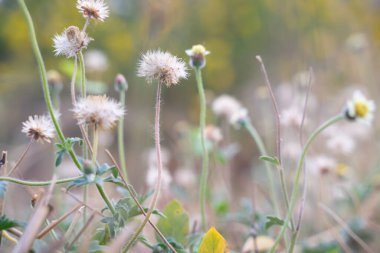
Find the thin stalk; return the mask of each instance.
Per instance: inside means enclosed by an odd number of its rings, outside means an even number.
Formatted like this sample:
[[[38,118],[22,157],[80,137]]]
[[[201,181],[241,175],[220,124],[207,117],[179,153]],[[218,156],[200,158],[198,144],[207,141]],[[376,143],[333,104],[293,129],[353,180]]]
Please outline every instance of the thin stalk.
[[[161,153],[160,140],[160,116],[161,94],[161,88],[162,84],[159,82],[157,89],[156,101],[155,124],[155,142],[156,148],[157,170],[157,178],[156,185],[153,197],[148,211],[145,216],[145,218],[141,224],[137,229],[135,233],[129,241],[123,251],[124,253],[127,252],[138,238],[138,237],[149,220],[151,215],[155,209],[158,199],[161,187],[162,169]]]
[[[264,144],[259,134],[256,129],[249,120],[243,124],[243,125],[249,133],[255,142],[258,148],[261,155],[263,156],[267,155],[267,152]],[[280,210],[277,202],[276,189],[274,183],[272,169],[267,162],[264,162],[266,169],[270,187],[271,191],[271,193],[272,203],[275,209],[277,215],[280,215]]]
[[[128,183],[128,179],[126,165],[125,153],[124,138],[124,115],[119,119],[118,126],[118,144],[119,158],[122,171],[124,178]],[[119,93],[120,93],[120,104],[125,105],[125,92],[122,88]]]
[[[18,3],[25,17],[28,29],[32,47],[35,56],[38,64],[39,70],[41,76],[44,98],[45,102],[47,106],[50,116],[52,120],[58,136],[61,142],[61,143],[65,143],[65,137],[59,125],[56,117],[55,117],[48,85],[46,70],[41,53],[39,48],[33,23],[31,16],[24,1],[25,0],[18,0]],[[73,149],[69,149],[68,152],[72,160],[79,170],[81,169],[81,165]]]
[[[33,143],[33,139],[31,139],[27,147],[20,157],[19,159],[15,165],[9,172],[7,175],[8,176],[10,176],[19,166],[25,157],[30,148]]]
[[[54,114],[52,103],[49,90],[47,78],[46,70],[40,50],[38,44],[32,19],[30,14],[24,1],[25,0],[18,0],[19,5],[25,17],[27,24],[30,38],[32,47],[38,64],[41,76],[43,89],[44,98],[51,118],[56,129],[58,135],[62,143],[66,140],[61,129]]]
[[[201,220],[202,228],[205,232],[207,229],[206,204],[207,190],[207,186],[209,170],[208,165],[209,167],[209,162],[208,151],[206,145],[205,139],[204,132],[206,121],[206,98],[202,79],[201,70],[200,68],[194,68],[200,101],[200,131],[202,151],[202,169],[200,181],[200,198],[201,216]]]
[[[50,185],[54,182],[52,181],[29,181],[15,178],[9,177],[0,177],[0,181],[4,181],[21,185],[28,186],[45,186]],[[62,184],[69,183],[73,181],[82,177],[83,176],[76,176],[78,177],[73,177],[62,179],[56,180],[55,183],[58,184]]]
[[[103,199],[106,203],[112,214],[115,215],[116,213],[116,211],[111,201],[105,192],[103,187],[99,184],[96,184],[96,186],[99,192]]]
[[[280,233],[276,239],[274,244],[270,251],[270,253],[276,252],[275,251],[284,234],[290,220],[295,206],[299,191],[299,182],[300,176],[303,166],[307,151],[313,142],[320,133],[330,126],[345,118],[343,114],[338,114],[340,115],[335,116],[328,120],[316,129],[310,136],[306,142],[300,157],[297,168],[294,183],[294,185],[290,200],[290,204],[287,213],[286,218],[282,227]],[[292,240],[290,248],[293,248],[296,240]],[[293,251],[289,251],[290,253]]]
[[[106,151],[107,155],[108,155],[118,170],[119,173],[123,182],[124,183],[127,190],[138,207],[144,216],[146,216],[146,213],[144,209],[139,202],[139,201],[133,190],[124,177],[123,177],[121,169],[112,155],[107,149]],[[172,252],[173,253],[178,253],[168,241],[162,233],[157,227],[154,223],[149,220],[149,224],[151,225],[158,235],[163,241],[170,249]]]

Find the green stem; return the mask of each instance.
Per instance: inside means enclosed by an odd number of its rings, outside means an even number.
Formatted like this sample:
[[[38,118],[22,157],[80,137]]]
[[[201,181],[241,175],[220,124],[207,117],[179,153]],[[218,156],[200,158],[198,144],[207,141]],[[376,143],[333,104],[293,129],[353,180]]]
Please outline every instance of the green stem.
[[[52,181],[28,181],[20,179],[9,177],[0,177],[0,181],[4,181],[21,185],[28,186],[45,186],[49,185],[54,182]],[[73,177],[69,178],[61,179],[54,181],[55,184],[62,184],[69,183],[73,181],[82,177],[83,176],[76,176],[78,177]]]
[[[162,173],[161,147],[160,144],[160,116],[161,94],[161,86],[164,84],[159,83],[157,88],[156,101],[155,125],[155,142],[156,148],[157,170],[157,178],[155,190],[152,199],[149,209],[145,216],[145,218],[132,237],[128,242],[122,253],[126,253],[131,247],[138,238],[143,229],[149,220],[151,215],[153,212],[157,204],[160,191],[161,187]]]
[[[103,199],[106,203],[112,214],[115,215],[116,213],[116,211],[111,201],[105,192],[103,187],[99,184],[96,184],[96,186],[99,192]]]
[[[278,245],[285,233],[285,231],[291,218],[298,196],[299,190],[299,181],[307,151],[313,142],[320,133],[330,126],[343,119],[344,119],[344,114],[340,114],[328,120],[320,126],[311,134],[306,143],[301,154],[298,164],[295,177],[293,190],[291,195],[290,202],[286,218],[282,227],[280,233],[276,239],[274,244],[269,253],[274,253]],[[291,242],[290,249],[293,249],[296,242],[297,234],[298,236],[298,230],[293,234]],[[291,253],[293,251],[287,251]]]
[[[127,182],[128,182],[127,172],[126,165],[125,155],[124,138],[124,115],[119,119],[118,126],[118,144],[119,158],[122,171],[124,177]],[[125,105],[125,92],[122,88],[119,93],[120,93],[120,104]]]
[[[42,81],[43,91],[44,97],[49,113],[61,142],[64,144],[65,138],[61,129],[54,114],[53,108],[48,85],[46,70],[40,50],[38,44],[32,19],[30,14],[24,1],[25,0],[18,0],[19,5],[25,17],[27,24],[30,38],[33,50],[37,60]]]
[[[28,29],[33,51],[35,55],[38,65],[42,81],[43,92],[45,101],[51,118],[55,127],[56,131],[61,143],[65,143],[65,137],[62,131],[54,114],[47,78],[46,70],[41,53],[39,48],[32,19],[30,14],[24,1],[25,0],[18,0],[19,5],[25,17]],[[75,153],[72,149],[69,149],[68,152],[72,160],[79,170],[81,169],[81,165]],[[103,200],[107,202],[106,199]],[[102,187],[100,186],[98,189]]]
[[[243,125],[249,133],[255,142],[258,148],[260,153],[262,156],[266,156],[268,154],[266,150],[265,146],[259,134],[256,129],[249,120],[243,124]],[[272,169],[266,161],[265,164],[270,187],[272,202],[273,205],[275,209],[277,215],[280,215],[279,207],[277,202],[276,189],[274,183]],[[285,194],[287,195],[286,190],[285,188]]]
[[[82,98],[85,98],[87,94],[86,93],[86,73],[85,68],[84,59],[82,51],[79,51],[78,56],[80,68],[81,76],[81,94]],[[82,149],[84,161],[88,159],[88,150],[87,143],[85,140],[83,143],[83,149]],[[84,185],[83,196],[83,200],[84,204],[87,204],[88,196],[88,185]],[[84,140],[86,137],[85,135],[87,134],[88,128],[87,126],[82,126],[83,131],[82,135]],[[83,221],[85,222],[87,219],[87,210],[85,207],[83,214]]]
[[[204,132],[206,121],[206,98],[202,79],[201,70],[200,68],[195,68],[195,74],[198,90],[200,101],[200,131],[202,151],[203,152],[202,156],[202,169],[200,181],[200,198],[201,216],[202,228],[205,232],[207,229],[206,204],[207,190],[207,186],[209,170],[208,165],[209,167],[209,162],[208,151],[206,145],[205,139]]]

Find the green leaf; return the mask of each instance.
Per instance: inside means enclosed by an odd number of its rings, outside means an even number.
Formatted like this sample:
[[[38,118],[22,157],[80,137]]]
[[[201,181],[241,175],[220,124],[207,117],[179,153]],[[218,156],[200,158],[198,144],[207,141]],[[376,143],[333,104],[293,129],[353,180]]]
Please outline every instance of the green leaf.
[[[56,155],[55,166],[57,167],[62,163],[64,155],[65,155],[66,151],[67,150],[59,150],[61,151],[57,151]]]
[[[226,241],[222,235],[213,227],[206,233],[206,234],[202,240],[198,253],[225,253],[227,245]]]
[[[158,229],[162,232],[165,237],[174,239],[176,241],[182,244],[186,244],[189,231],[189,216],[183,207],[181,203],[176,200],[174,200],[165,206],[163,213],[166,217],[162,217],[158,220],[157,225]]]
[[[170,249],[165,243],[161,242],[159,242],[159,243],[155,245],[153,249],[153,253],[173,253]],[[171,246],[175,249],[177,253],[185,253],[189,252],[184,248],[184,246],[174,240],[170,238],[168,238],[168,241]]]
[[[10,219],[4,215],[3,214],[0,218],[0,230],[6,230],[13,227],[17,227],[20,226],[19,222],[15,220]]]
[[[284,221],[281,219],[277,217],[271,216],[267,216],[267,221],[265,225],[265,227],[267,230],[271,227],[275,225],[280,225],[280,226],[284,225]]]
[[[280,164],[280,162],[277,157],[267,156],[260,156],[259,159],[263,161],[268,162],[275,166],[279,166]]]

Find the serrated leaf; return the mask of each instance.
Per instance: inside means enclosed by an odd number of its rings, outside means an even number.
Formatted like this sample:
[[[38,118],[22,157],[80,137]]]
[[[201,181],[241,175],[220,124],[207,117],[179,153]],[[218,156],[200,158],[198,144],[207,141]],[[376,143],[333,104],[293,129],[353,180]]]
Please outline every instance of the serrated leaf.
[[[225,253],[227,246],[226,240],[224,238],[213,226],[205,235],[202,240],[198,253]]]
[[[186,244],[189,231],[189,216],[183,207],[181,203],[176,200],[174,200],[165,206],[163,213],[166,217],[161,217],[158,221],[157,226],[162,233],[166,237],[171,238],[178,242],[182,244]]]
[[[4,215],[3,214],[0,218],[0,231],[3,230],[4,230],[14,227],[20,226],[19,222],[15,220],[10,219]]]
[[[259,159],[263,161],[271,163],[272,165],[276,166],[280,165],[280,162],[277,157],[267,156],[260,156]]]
[[[266,230],[267,230],[271,227],[275,225],[279,225],[280,226],[284,225],[284,221],[281,219],[277,217],[271,216],[267,216],[267,221],[265,225]]]

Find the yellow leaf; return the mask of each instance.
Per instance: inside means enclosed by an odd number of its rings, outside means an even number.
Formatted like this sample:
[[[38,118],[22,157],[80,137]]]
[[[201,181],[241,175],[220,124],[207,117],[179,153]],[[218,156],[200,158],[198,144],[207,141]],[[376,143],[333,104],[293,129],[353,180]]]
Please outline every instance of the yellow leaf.
[[[226,251],[226,241],[222,235],[213,227],[205,234],[205,235],[202,240],[198,253],[225,253]]]

